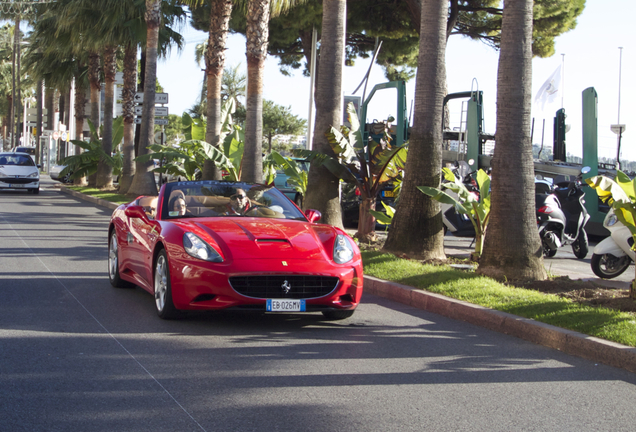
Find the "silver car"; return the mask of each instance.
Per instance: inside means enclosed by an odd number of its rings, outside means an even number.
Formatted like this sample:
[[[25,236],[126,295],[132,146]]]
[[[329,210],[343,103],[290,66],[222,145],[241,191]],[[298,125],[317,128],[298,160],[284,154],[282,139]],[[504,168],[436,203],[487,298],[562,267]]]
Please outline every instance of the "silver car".
[[[39,194],[39,185],[40,177],[38,168],[29,154],[20,152],[5,152],[0,154],[0,190],[6,189],[19,190],[26,190],[35,194]]]

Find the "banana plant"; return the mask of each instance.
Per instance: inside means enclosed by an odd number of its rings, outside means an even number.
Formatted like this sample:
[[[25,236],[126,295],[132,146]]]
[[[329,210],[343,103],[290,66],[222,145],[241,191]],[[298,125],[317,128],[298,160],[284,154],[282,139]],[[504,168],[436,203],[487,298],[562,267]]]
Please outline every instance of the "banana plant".
[[[361,195],[358,229],[356,236],[359,240],[367,242],[375,240],[375,219],[369,211],[375,209],[377,196],[382,186],[398,177],[405,164],[408,150],[406,145],[401,147],[391,146],[389,135],[386,142],[378,143],[371,140],[365,145],[360,124],[354,105],[350,102],[346,107],[351,128],[342,125],[340,129],[332,127],[325,133],[336,156],[335,158],[315,151],[298,149],[292,150],[295,156],[302,157],[310,161],[314,160],[325,167],[336,177],[346,182],[355,184]]]
[[[471,221],[476,232],[474,258],[478,259],[481,255],[483,247],[483,243],[489,219],[491,202],[490,191],[490,178],[486,172],[481,169],[477,171],[476,179],[479,186],[479,198],[475,194],[467,189],[463,183],[461,178],[457,178],[450,168],[443,168],[443,174],[447,182],[441,184],[442,188],[452,191],[457,197],[453,196],[440,189],[426,186],[418,186],[419,190],[442,204],[448,204],[453,205],[458,213],[467,215]]]
[[[91,120],[87,119],[91,134],[89,142],[78,140],[71,140],[71,143],[82,148],[84,151],[79,154],[67,157],[60,161],[61,164],[66,166],[60,173],[60,177],[62,178],[69,174],[71,179],[75,179],[89,176],[96,173],[100,158],[106,161],[107,164],[113,167],[113,175],[116,176],[121,174],[123,159],[121,152],[117,151],[114,156],[107,154],[103,151],[100,136]],[[123,121],[123,117],[118,117],[113,122],[113,131],[112,142],[118,144],[122,141],[124,132]]]
[[[636,251],[636,179],[632,180],[626,174],[617,169],[617,174],[614,180],[605,176],[595,176],[585,180],[588,185],[596,191],[600,199],[611,206],[619,221],[629,229],[635,242],[631,249]],[[631,283],[630,296],[632,299],[636,299],[636,273],[635,278]]]
[[[370,210],[371,215],[374,216],[377,222],[382,225],[389,225],[392,223],[395,213],[395,208],[381,201],[381,203],[385,209],[385,213],[375,210]]]
[[[294,190],[304,197],[306,195],[308,179],[308,173],[304,170],[291,158],[285,157],[274,151],[270,154],[272,158],[277,165],[282,168],[284,172],[288,177],[286,182],[294,188]]]

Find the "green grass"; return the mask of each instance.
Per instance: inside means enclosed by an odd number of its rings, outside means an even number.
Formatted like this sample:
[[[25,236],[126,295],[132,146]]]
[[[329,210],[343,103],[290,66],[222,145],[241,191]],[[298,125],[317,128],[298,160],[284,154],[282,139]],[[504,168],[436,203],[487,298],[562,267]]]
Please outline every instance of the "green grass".
[[[120,204],[128,203],[132,200],[125,195],[120,194],[110,191],[104,191],[91,187],[66,186],[67,188],[78,192],[108,201]]]
[[[623,344],[636,348],[636,316],[629,313],[616,311],[611,309],[586,306],[552,294],[547,294],[532,290],[502,284],[492,279],[469,272],[454,269],[447,265],[427,265],[411,260],[401,259],[386,253],[374,251],[362,251],[365,274],[385,280],[392,281],[505,312]]]

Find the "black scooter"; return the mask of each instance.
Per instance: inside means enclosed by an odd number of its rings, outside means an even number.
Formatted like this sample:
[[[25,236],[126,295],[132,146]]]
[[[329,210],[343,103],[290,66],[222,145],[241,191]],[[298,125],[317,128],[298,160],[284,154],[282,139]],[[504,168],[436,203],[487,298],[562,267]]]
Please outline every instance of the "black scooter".
[[[589,249],[588,238],[584,227],[590,218],[585,207],[582,176],[590,171],[590,167],[584,167],[574,181],[566,181],[557,183],[555,187],[545,190],[545,182],[535,182],[536,196],[537,222],[542,243],[544,256],[553,257],[561,246],[571,245],[574,255],[579,259],[584,259],[588,253]]]

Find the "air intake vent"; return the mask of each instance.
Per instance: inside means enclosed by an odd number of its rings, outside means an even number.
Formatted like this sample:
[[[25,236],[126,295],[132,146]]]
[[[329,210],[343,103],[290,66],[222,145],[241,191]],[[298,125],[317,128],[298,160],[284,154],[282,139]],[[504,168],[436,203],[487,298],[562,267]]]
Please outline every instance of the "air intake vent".
[[[339,281],[339,277],[323,276],[300,276],[271,275],[267,276],[243,276],[231,277],[229,281],[235,291],[245,296],[256,298],[286,298],[299,299],[316,298],[326,296],[336,288]]]

